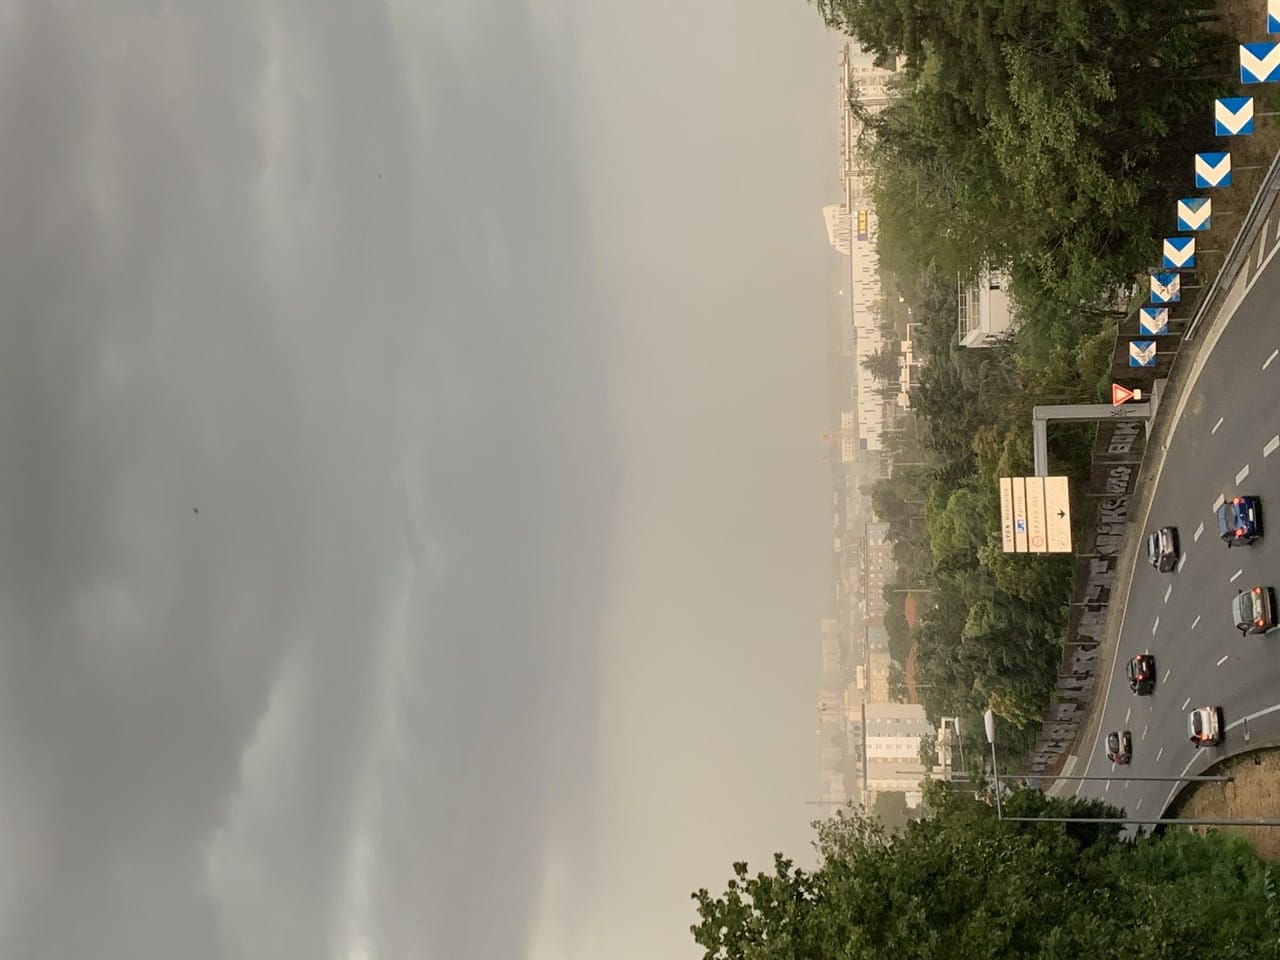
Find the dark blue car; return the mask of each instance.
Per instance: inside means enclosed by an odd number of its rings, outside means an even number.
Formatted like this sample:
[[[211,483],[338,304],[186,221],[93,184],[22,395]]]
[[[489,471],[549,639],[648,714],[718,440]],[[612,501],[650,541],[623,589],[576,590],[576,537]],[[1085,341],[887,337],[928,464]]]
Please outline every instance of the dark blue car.
[[[1229,547],[1242,544],[1249,545],[1262,536],[1262,520],[1259,496],[1245,495],[1228,499],[1217,510],[1217,520],[1220,537]]]

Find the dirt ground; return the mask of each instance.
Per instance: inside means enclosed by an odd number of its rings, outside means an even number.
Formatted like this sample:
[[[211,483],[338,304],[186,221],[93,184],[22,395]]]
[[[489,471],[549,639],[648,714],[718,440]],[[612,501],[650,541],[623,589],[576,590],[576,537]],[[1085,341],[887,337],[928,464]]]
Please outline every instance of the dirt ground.
[[[1171,808],[1171,816],[1236,819],[1262,817],[1280,819],[1280,748],[1269,748],[1232,758],[1206,772],[1215,774],[1224,773],[1234,776],[1234,781],[1227,783],[1208,783],[1191,785]],[[1271,862],[1280,862],[1280,827],[1214,827],[1246,838],[1263,858]],[[1211,828],[1198,827],[1191,829],[1203,830]]]

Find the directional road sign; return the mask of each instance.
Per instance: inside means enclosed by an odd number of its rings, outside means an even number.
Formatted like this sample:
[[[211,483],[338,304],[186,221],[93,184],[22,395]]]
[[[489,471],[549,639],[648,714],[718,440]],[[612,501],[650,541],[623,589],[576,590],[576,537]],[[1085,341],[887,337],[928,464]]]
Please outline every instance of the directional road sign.
[[[1137,368],[1144,367],[1154,367],[1157,363],[1157,342],[1153,340],[1132,340],[1129,344],[1129,366]]]
[[[1144,335],[1156,336],[1168,334],[1169,308],[1165,307],[1141,307],[1139,315],[1140,332]]]
[[[1280,42],[1265,41],[1245,44],[1241,44],[1239,49],[1240,77],[1242,84],[1280,82]]]
[[[1280,33],[1280,0],[1268,0],[1267,9],[1267,33]]]
[[[1173,272],[1165,272],[1150,275],[1151,294],[1153,302],[1158,304],[1180,302],[1180,274]]]
[[[1196,188],[1208,188],[1224,187],[1232,185],[1231,164],[1231,157],[1229,152],[1208,152],[1195,154],[1194,169]]]
[[[1047,477],[999,477],[1002,550],[1007,553],[1070,553],[1072,549],[1068,478],[1063,476]]]
[[[1208,230],[1211,224],[1211,202],[1209,198],[1194,197],[1177,200],[1177,229],[1183,231],[1189,231]]]
[[[1225,136],[1249,135],[1254,132],[1254,99],[1250,97],[1216,98],[1214,110],[1215,136]]]
[[[1164,238],[1162,267],[1176,269],[1190,269],[1195,267],[1195,238],[1192,236]]]

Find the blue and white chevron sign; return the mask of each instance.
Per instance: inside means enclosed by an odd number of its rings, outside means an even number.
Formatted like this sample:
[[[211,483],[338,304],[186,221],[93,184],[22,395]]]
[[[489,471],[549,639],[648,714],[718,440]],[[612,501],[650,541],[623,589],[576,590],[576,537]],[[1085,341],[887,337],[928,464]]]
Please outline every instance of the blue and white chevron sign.
[[[1267,33],[1280,33],[1280,0],[1268,0],[1267,11]]]
[[[1173,272],[1150,274],[1151,297],[1156,304],[1166,303],[1180,302],[1180,274]]]
[[[1185,237],[1173,237],[1165,238],[1163,242],[1163,267],[1174,269],[1187,269],[1194,268],[1196,264],[1195,253],[1195,238],[1191,236]]]
[[[1129,367],[1155,367],[1157,362],[1157,342],[1153,340],[1134,340],[1129,342]]]
[[[1280,82],[1280,42],[1265,41],[1239,45],[1240,79],[1242,83],[1259,83]]]
[[[1167,335],[1168,331],[1169,311],[1168,307],[1141,307],[1139,317],[1141,334],[1151,336]]]
[[[1214,114],[1215,136],[1225,136],[1250,135],[1254,133],[1254,99],[1250,97],[1233,97],[1215,99]]]
[[[1211,221],[1211,200],[1207,198],[1184,198],[1177,201],[1177,229],[1181,231],[1197,231],[1210,229]]]
[[[1196,153],[1194,162],[1195,184],[1198,188],[1210,188],[1230,186],[1232,182],[1230,153],[1226,152],[1218,153]]]

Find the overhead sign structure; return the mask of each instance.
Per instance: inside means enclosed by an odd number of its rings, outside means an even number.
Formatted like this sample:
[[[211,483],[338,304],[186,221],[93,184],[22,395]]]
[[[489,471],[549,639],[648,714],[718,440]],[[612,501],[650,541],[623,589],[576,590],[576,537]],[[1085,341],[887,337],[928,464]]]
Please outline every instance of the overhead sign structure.
[[[1214,110],[1215,136],[1235,136],[1250,135],[1254,133],[1254,99],[1250,97],[1216,98]]]
[[[1162,266],[1171,269],[1190,269],[1196,267],[1195,250],[1195,239],[1192,235],[1185,237],[1174,237],[1164,238]]]
[[[1129,366],[1137,368],[1148,367],[1155,367],[1157,363],[1157,342],[1153,340],[1146,341],[1140,340],[1132,340],[1129,344]]]
[[[1168,333],[1169,313],[1169,307],[1141,307],[1139,315],[1140,332],[1144,335],[1153,336],[1165,335]]]
[[[1177,229],[1183,231],[1191,231],[1208,230],[1211,225],[1211,200],[1207,198],[1194,197],[1177,200]]]
[[[1140,401],[1142,398],[1142,389],[1130,389],[1118,384],[1112,383],[1112,406],[1120,406],[1132,399]]]
[[[1072,549],[1068,477],[1063,476],[999,477],[1002,548],[1005,553],[1070,553]]]
[[[1173,303],[1180,301],[1180,274],[1173,272],[1150,274],[1150,282],[1152,301],[1158,304]]]
[[[1280,82],[1280,42],[1265,41],[1243,44],[1239,46],[1240,78],[1242,84]]]
[[[1213,153],[1196,153],[1194,163],[1195,185],[1199,188],[1209,188],[1226,187],[1232,185],[1231,164],[1231,157],[1229,152],[1215,152]]]

